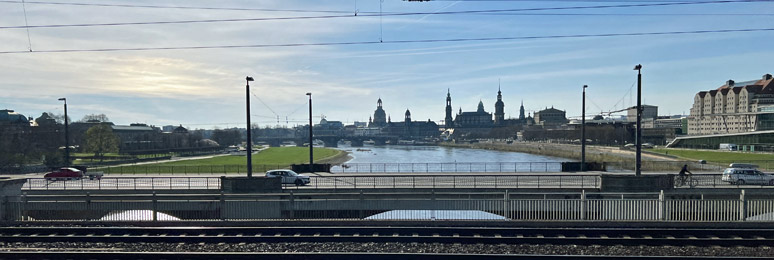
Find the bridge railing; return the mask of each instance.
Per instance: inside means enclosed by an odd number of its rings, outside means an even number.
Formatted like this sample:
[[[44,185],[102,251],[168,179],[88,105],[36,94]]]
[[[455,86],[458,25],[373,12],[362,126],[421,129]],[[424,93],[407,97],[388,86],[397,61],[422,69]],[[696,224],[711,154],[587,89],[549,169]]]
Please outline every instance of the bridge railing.
[[[59,180],[53,181],[42,178],[28,178],[26,183],[22,186],[22,190],[179,190],[202,189],[221,189],[220,177],[103,177],[105,178],[91,180],[87,178],[76,180]]]
[[[340,165],[333,166],[330,171],[340,173],[417,173],[440,172],[561,172],[561,162],[456,162],[452,163],[347,163]]]
[[[632,194],[581,193],[539,194],[511,193],[505,192],[458,193],[419,192],[409,193],[314,193],[299,195],[290,194],[188,195],[138,195],[44,196],[28,195],[16,201],[9,201],[3,204],[5,213],[2,220],[13,222],[59,221],[124,221],[128,222],[145,221],[265,221],[288,220],[385,220],[404,221],[427,220],[524,221],[650,221],[673,222],[709,222],[774,221],[774,199],[725,198],[703,199],[670,198],[662,193]]]
[[[490,175],[413,175],[409,176],[311,176],[309,185],[297,186],[293,184],[285,184],[284,189],[402,189],[425,188],[444,188],[448,189],[463,188],[487,188],[500,189],[511,188],[515,189],[522,188],[598,188],[600,184],[600,177],[591,175],[534,175],[512,176]],[[41,178],[28,178],[22,189],[27,190],[166,190],[175,189],[179,190],[198,189],[216,190],[221,189],[220,177],[103,177],[105,178],[91,180],[86,178],[77,180],[62,180],[52,181]]]
[[[536,189],[541,188],[598,188],[600,184],[600,177],[593,175],[410,175],[406,176],[323,176],[310,178],[310,183],[306,186],[286,186],[286,189],[305,189],[309,188],[326,189],[385,189],[442,188],[447,189],[464,188],[483,189],[532,188]]]

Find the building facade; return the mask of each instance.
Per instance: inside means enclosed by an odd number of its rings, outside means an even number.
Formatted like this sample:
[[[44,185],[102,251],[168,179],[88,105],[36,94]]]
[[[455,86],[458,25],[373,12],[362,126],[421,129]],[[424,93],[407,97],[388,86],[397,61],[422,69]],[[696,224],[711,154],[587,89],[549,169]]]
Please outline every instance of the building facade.
[[[568,123],[566,116],[566,112],[552,107],[534,113],[534,120],[535,124],[540,125],[560,125]]]
[[[736,133],[769,130],[774,130],[774,81],[771,74],[764,74],[761,79],[742,82],[736,82],[729,80],[722,86],[713,90],[698,92],[694,97],[694,102],[688,120],[688,135],[702,135]]]

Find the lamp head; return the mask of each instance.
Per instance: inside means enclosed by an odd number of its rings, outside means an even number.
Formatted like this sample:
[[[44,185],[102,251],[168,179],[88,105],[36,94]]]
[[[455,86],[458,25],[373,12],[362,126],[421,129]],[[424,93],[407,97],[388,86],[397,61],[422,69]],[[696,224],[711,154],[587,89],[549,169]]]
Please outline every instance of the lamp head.
[[[246,77],[246,81],[250,82],[248,81],[254,81],[254,79],[252,77],[248,76]]]
[[[312,94],[313,93],[310,92],[306,93],[306,95],[311,96]]]
[[[62,101],[66,101],[66,98],[60,98],[57,100]]]
[[[639,64],[635,66],[634,69],[635,70],[641,70],[642,66],[643,65]]]
[[[585,88],[589,88],[588,87],[587,85],[583,85],[584,90]]]

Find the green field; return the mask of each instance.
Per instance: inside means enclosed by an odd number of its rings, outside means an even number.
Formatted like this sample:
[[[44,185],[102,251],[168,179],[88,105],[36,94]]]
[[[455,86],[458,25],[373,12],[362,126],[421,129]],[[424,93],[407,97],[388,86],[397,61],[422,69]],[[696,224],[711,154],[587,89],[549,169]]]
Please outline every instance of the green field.
[[[748,153],[729,151],[690,150],[680,149],[671,149],[660,148],[648,150],[651,152],[669,155],[678,157],[682,159],[691,160],[705,160],[709,162],[720,163],[731,163],[735,162],[739,163],[744,162],[757,162],[774,161],[774,154],[752,153]]]
[[[129,174],[158,173],[241,173],[246,172],[246,156],[230,155],[201,159],[187,160],[168,162],[162,162],[138,165],[106,167],[102,169],[105,173],[127,173]],[[274,147],[263,150],[259,153],[252,156],[253,172],[261,172],[271,169],[286,168],[293,164],[299,164],[308,163],[309,156],[309,152],[308,148],[300,147]],[[314,148],[314,155],[315,161],[321,160],[339,155],[344,152],[339,150],[326,148]]]

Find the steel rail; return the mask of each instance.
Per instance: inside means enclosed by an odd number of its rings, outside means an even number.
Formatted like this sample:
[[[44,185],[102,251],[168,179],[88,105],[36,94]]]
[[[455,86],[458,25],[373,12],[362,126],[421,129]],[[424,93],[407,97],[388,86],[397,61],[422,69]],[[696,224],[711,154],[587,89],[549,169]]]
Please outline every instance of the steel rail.
[[[604,228],[589,229],[581,228],[511,228],[443,227],[230,227],[224,228],[194,227],[121,228],[111,227],[0,227],[0,241],[13,242],[103,242],[198,243],[259,243],[282,242],[396,242],[456,243],[467,244],[479,243],[486,244],[514,244],[635,245],[710,246],[767,246],[774,243],[774,229],[660,229]]]
[[[591,260],[602,259],[606,260],[615,259],[659,260],[676,258],[673,256],[634,256],[612,255],[560,255],[496,254],[464,254],[430,253],[378,253],[356,252],[0,252],[0,259],[27,259],[31,260],[54,259],[91,259],[96,260],[109,259],[113,260],[120,259],[152,259],[157,260],[188,259],[193,260],[204,259],[208,260],[215,259],[233,259],[237,260],[246,259],[323,259],[360,260],[364,259],[375,260],[391,260],[395,259],[412,260],[424,260],[489,259],[524,259],[547,260],[584,259]],[[691,256],[691,260],[730,259],[762,259],[759,257],[747,257]]]

